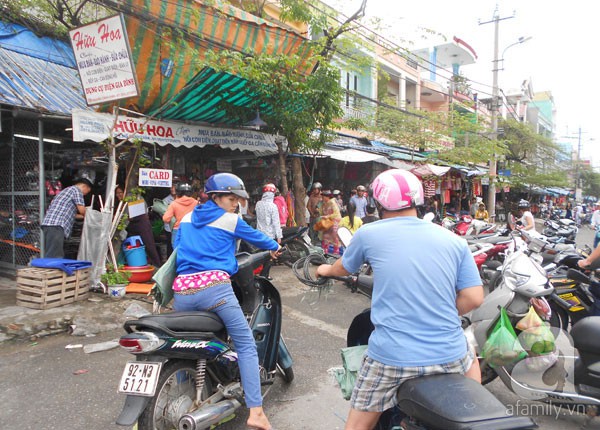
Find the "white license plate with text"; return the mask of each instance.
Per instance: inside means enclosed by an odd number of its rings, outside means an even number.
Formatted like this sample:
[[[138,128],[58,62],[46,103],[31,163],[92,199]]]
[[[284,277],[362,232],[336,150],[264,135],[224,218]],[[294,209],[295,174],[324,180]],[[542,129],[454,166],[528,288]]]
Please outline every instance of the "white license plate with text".
[[[128,362],[125,367],[118,388],[118,392],[135,395],[146,396],[154,396],[162,363],[158,362]]]

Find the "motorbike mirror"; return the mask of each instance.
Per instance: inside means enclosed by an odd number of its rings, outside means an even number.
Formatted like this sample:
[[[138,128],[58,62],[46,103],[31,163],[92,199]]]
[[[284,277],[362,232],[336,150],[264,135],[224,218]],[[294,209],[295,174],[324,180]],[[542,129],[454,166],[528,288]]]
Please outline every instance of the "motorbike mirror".
[[[337,231],[338,236],[344,247],[348,247],[351,241],[353,235],[351,231],[347,228],[345,227],[339,227]]]
[[[432,222],[434,220],[435,216],[435,214],[431,212],[428,212],[423,216],[423,220],[430,222]]]

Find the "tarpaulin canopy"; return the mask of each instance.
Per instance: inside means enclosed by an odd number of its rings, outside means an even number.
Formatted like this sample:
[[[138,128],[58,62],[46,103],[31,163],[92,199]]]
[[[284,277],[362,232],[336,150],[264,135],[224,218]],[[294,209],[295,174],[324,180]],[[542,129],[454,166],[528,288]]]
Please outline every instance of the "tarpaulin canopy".
[[[321,149],[321,154],[337,160],[349,162],[371,162],[373,161],[382,163],[387,165],[391,165],[391,162],[384,156],[354,149],[344,149],[340,150],[328,148]]]
[[[272,108],[264,103],[259,105],[258,96],[249,90],[247,80],[226,72],[217,72],[210,68],[204,68],[180,91],[175,98],[150,114],[158,118],[177,120],[185,120],[224,124],[237,124],[241,120],[230,115],[225,108],[224,103],[230,106],[245,107],[252,109],[258,109],[261,114],[268,115]],[[294,111],[294,107],[290,106],[290,110]]]
[[[72,108],[85,108],[86,104],[77,70],[71,67],[72,57],[72,50],[68,47],[69,52],[65,53],[66,44],[46,37],[39,38],[29,31],[20,26],[0,22],[0,103],[34,110],[39,112],[69,115]]]
[[[248,55],[265,54],[298,55],[307,59],[311,50],[309,40],[296,32],[275,25],[218,0],[207,2],[196,0],[157,1],[137,0],[122,0],[114,6],[123,12],[138,80],[142,85],[140,97],[128,100],[138,111],[146,113],[155,111],[178,95],[197,74],[206,52],[215,51],[230,50]],[[312,69],[312,65],[307,62],[305,66],[307,73]],[[211,99],[205,98],[201,103],[209,103]]]
[[[452,168],[448,166],[439,166],[431,164],[425,164],[411,170],[411,172],[419,176],[442,176],[448,172]]]

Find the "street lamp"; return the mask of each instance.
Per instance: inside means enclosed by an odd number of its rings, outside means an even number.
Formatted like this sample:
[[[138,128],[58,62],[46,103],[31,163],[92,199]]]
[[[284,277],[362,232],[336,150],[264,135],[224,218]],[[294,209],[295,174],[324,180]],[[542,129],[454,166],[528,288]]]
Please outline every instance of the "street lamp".
[[[491,115],[491,124],[493,136],[493,140],[497,140],[498,124],[498,98],[499,94],[498,79],[498,71],[500,70],[498,67],[498,40],[499,20],[496,16],[495,23],[494,57],[493,81]],[[495,155],[493,155],[489,163],[489,173],[490,179],[488,187],[488,203],[490,219],[495,222],[496,189],[497,163]],[[523,43],[531,39],[533,37],[520,37],[517,41],[507,46],[502,52],[501,61],[504,62],[504,55],[510,47]]]

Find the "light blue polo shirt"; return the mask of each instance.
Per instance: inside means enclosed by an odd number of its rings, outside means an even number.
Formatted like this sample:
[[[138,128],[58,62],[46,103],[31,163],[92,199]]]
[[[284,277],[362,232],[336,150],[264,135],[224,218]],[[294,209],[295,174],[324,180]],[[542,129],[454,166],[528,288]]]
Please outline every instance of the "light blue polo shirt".
[[[413,217],[397,217],[366,224],[357,231],[342,258],[343,267],[350,273],[357,273],[362,263],[367,262],[373,267],[374,281],[372,301],[371,320],[375,328],[369,339],[368,355],[379,362],[398,367],[431,365],[448,363],[464,357],[466,353],[466,343],[456,307],[457,290],[482,285],[476,265],[465,240],[436,224]]]

